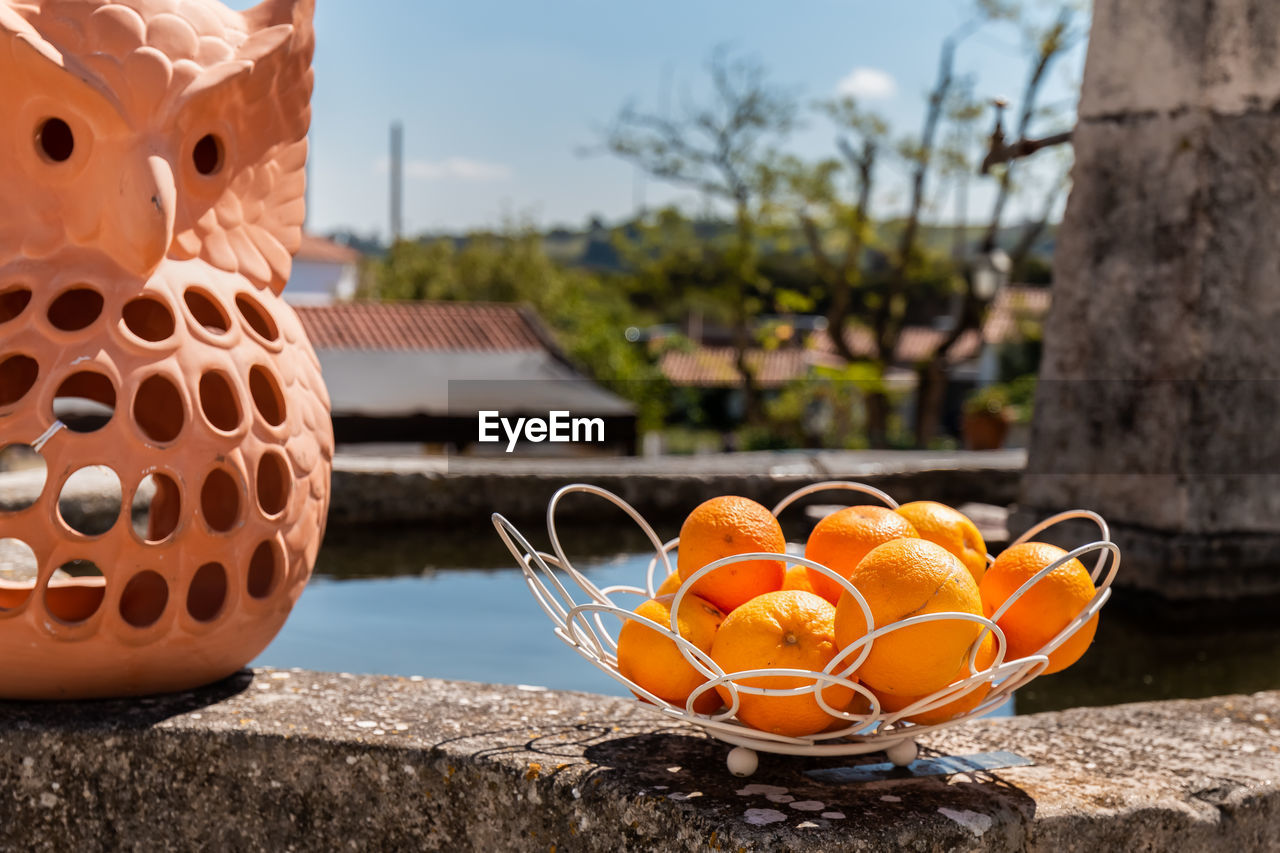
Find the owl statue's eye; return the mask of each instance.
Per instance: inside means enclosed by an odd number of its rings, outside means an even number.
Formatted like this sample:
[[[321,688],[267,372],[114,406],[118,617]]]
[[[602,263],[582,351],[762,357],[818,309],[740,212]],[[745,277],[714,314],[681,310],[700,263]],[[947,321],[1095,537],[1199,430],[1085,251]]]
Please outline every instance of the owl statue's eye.
[[[70,127],[64,120],[55,117],[47,119],[40,124],[36,136],[36,144],[39,151],[46,160],[55,163],[61,163],[66,161],[71,157],[75,147],[74,135]]]
[[[198,141],[193,150],[192,157],[196,169],[201,175],[210,176],[217,174],[222,167],[224,158],[224,151],[221,139],[213,134],[207,134]]]

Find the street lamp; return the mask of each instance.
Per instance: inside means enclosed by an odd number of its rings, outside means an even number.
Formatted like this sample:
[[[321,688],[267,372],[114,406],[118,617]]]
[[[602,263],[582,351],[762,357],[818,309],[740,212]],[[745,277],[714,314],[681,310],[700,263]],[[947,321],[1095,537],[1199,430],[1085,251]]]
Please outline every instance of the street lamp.
[[[980,254],[973,260],[972,277],[975,297],[983,302],[989,302],[1001,288],[1009,283],[1012,266],[1011,258],[1004,252],[997,248]]]

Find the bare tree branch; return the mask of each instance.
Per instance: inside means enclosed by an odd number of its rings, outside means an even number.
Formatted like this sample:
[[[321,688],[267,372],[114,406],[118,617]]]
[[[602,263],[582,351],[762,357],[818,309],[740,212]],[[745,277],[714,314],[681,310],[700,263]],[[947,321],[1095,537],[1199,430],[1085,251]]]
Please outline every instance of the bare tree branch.
[[[1033,246],[1047,228],[1053,212],[1069,186],[1069,171],[1065,171],[1058,178],[1045,196],[1039,216],[1025,225],[1018,242],[1010,252],[1011,268],[1015,274],[1023,268]]]
[[[1070,46],[1075,37],[1070,28],[1076,11],[1069,6],[1063,6],[1054,21],[1038,39],[1036,61],[1026,82],[1016,134],[1021,141],[1026,139],[1034,116],[1040,90],[1054,61]],[[981,245],[984,252],[989,252],[995,249],[1004,209],[1012,189],[1013,164],[1009,163],[1001,176],[990,222]]]
[[[971,274],[964,277],[963,292],[948,333],[918,371],[916,418],[916,442],[918,446],[927,446],[936,428],[948,363],[952,351],[968,331],[980,329],[985,306],[975,293]],[[1033,34],[1035,45],[1034,57],[1024,89],[1017,129],[1018,139],[1026,139],[1036,112],[1040,90],[1054,61],[1071,45],[1077,36],[1070,28],[1077,10],[1068,4],[1060,7],[1054,21],[1042,32]],[[991,217],[979,248],[984,254],[995,251],[1004,210],[1013,188],[1013,163],[1009,162],[1001,175]]]
[[[911,184],[911,199],[908,216],[899,243],[897,256],[888,286],[873,319],[877,356],[881,363],[886,365],[892,361],[901,332],[903,311],[900,302],[908,280],[910,268],[915,258],[920,220],[925,200],[926,181],[932,165],[933,152],[937,130],[949,94],[954,83],[954,62],[955,52],[960,40],[972,32],[973,27],[967,25],[944,41],[940,55],[937,80],[930,94]]]
[[[1012,143],[1006,143],[1003,138],[997,139],[993,137],[991,149],[980,166],[980,173],[984,175],[989,174],[992,167],[1031,155],[1043,149],[1072,142],[1073,131],[1069,130],[1037,139],[1022,138]]]

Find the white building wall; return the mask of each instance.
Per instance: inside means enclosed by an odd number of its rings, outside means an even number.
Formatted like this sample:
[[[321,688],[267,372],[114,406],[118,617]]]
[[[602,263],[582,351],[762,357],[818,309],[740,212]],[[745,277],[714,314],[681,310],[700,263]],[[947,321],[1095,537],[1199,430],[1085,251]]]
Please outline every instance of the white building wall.
[[[321,305],[339,301],[349,301],[355,297],[358,280],[357,265],[295,260],[291,276],[283,295],[288,303],[298,305]]]
[[[634,405],[577,373],[544,351],[485,352],[459,351],[399,351],[316,349],[334,414],[392,417],[419,414],[470,414],[481,409],[531,412],[561,409],[604,415],[624,415],[634,413]]]

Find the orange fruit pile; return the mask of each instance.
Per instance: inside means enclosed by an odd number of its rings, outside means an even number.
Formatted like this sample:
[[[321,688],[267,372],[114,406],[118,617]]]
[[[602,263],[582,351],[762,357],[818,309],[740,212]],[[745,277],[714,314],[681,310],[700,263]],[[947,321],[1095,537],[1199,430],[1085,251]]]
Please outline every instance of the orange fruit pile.
[[[981,682],[962,693],[959,697],[934,709],[923,711],[907,716],[907,720],[923,725],[939,724],[976,708],[987,697],[991,687],[990,682]],[[911,696],[900,696],[873,690],[880,702],[883,711],[893,713],[904,709],[925,698],[925,695]],[[993,633],[987,632],[983,638],[975,660],[976,673],[992,667],[997,651],[997,644]],[[948,683],[953,684],[970,677],[967,652],[960,668]]]
[[[972,676],[970,656],[979,674],[995,663],[999,643],[976,617],[992,618],[1026,581],[1066,553],[1050,544],[1031,542],[1010,547],[988,567],[985,542],[974,522],[954,508],[927,500],[897,507],[852,506],[831,514],[817,524],[806,543],[804,556],[833,570],[863,598],[867,611],[845,585],[816,570],[786,563],[786,541],[775,517],[761,504],[743,497],[723,495],[700,504],[682,524],[675,569],[635,612],[663,626],[664,633],[628,619],[619,634],[618,660],[621,673],[656,697],[681,707],[708,678],[685,659],[669,634],[674,594],[708,564],[735,555],[763,555],[714,569],[688,587],[677,621],[680,636],[705,653],[727,674],[782,669],[779,675],[754,674],[733,679],[738,687],[766,689],[763,694],[722,684],[704,691],[694,703],[695,711],[709,715],[738,700],[737,719],[747,726],[783,735],[804,736],[845,726],[846,721],[825,711],[816,698],[819,690],[826,707],[864,713],[869,700],[844,684],[828,684],[798,672],[821,672],[843,653],[833,672],[873,693],[886,713],[895,713]],[[1007,640],[1006,660],[1041,653],[1088,605],[1097,591],[1081,563],[1072,560],[1054,570],[1004,610],[996,621]],[[978,682],[938,707],[911,714],[907,720],[924,725],[939,724],[977,708],[989,694],[991,683]],[[1098,621],[1096,615],[1050,655],[1049,673],[1074,663],[1090,644]],[[896,628],[904,620],[928,614],[958,614],[974,617],[943,616]],[[895,626],[867,641],[869,633]]]

